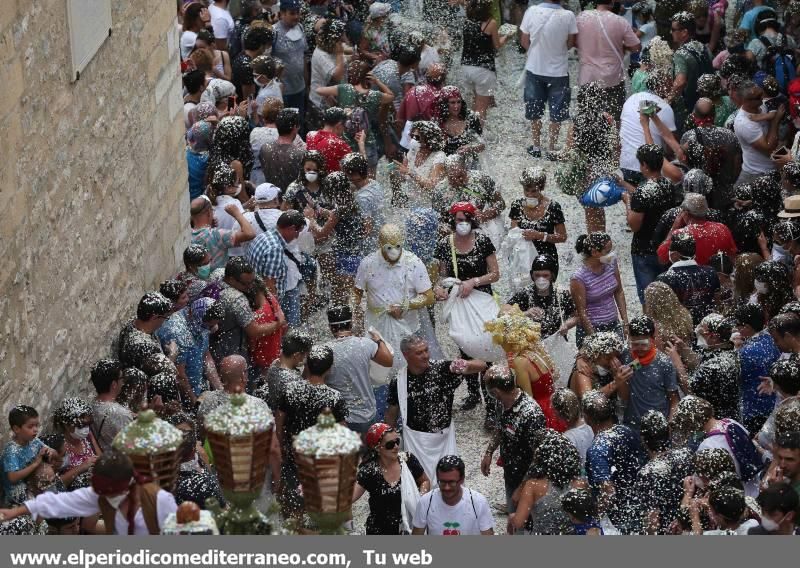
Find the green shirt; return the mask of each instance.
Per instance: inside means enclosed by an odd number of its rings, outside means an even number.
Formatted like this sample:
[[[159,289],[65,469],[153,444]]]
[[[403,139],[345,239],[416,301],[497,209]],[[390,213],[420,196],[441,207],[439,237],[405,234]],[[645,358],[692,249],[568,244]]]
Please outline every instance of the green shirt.
[[[345,109],[352,109],[358,107],[364,108],[369,118],[370,124],[377,123],[382,94],[380,91],[369,91],[365,93],[359,93],[352,84],[340,84],[338,86],[337,101],[340,106]],[[365,147],[374,146],[376,142],[370,128],[366,132]],[[358,151],[358,146],[355,140],[346,132],[343,137],[354,151]]]

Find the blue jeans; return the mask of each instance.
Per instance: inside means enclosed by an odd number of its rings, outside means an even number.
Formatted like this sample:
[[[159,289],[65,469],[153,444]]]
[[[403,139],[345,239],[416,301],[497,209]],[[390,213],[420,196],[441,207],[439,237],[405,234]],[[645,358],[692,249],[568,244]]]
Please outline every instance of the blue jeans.
[[[285,291],[280,301],[280,305],[286,318],[287,322],[290,327],[295,327],[299,326],[301,322],[300,297],[299,287],[295,287],[293,290]]]
[[[373,389],[376,401],[376,414],[374,422],[383,422],[388,405],[387,404],[387,400],[389,389],[389,385],[383,385],[378,387],[373,387]]]
[[[637,293],[641,304],[644,306],[644,289],[655,280],[662,271],[657,255],[653,254],[642,255],[636,254],[632,254],[632,265],[637,289]]]
[[[526,78],[524,91],[525,113],[526,119],[531,121],[540,120],[544,114],[545,106],[549,106],[551,122],[562,122],[569,119],[569,109],[571,97],[570,81],[569,76],[563,77],[545,77],[526,71]]]

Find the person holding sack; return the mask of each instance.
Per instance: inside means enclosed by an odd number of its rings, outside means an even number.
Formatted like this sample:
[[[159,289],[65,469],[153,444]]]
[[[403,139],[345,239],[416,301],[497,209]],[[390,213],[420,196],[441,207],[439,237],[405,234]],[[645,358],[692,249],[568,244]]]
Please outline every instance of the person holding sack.
[[[10,520],[22,515],[30,515],[35,519],[42,518],[89,517],[100,514],[107,534],[148,535],[158,535],[168,515],[177,511],[177,506],[173,495],[135,473],[131,459],[122,452],[112,450],[103,454],[95,463],[90,486],[65,493],[43,493],[20,506],[10,509],[0,509],[0,521]]]
[[[400,452],[401,438],[397,431],[386,423],[379,422],[371,426],[366,434],[366,444],[371,451],[369,457],[360,463],[353,495],[353,503],[359,500],[365,492],[369,493],[370,513],[366,522],[366,535],[394,535],[411,533],[413,516],[420,496],[430,490],[430,482],[420,462],[412,452]]]
[[[458,281],[457,298],[466,299],[474,292],[481,292],[493,296],[492,285],[500,279],[500,273],[495,248],[489,237],[475,231],[480,226],[476,218],[477,209],[471,202],[457,202],[449,210],[451,228],[454,232],[440,240],[436,249],[435,256],[439,263],[439,275],[442,282],[433,290],[438,301],[447,301],[450,295],[441,284],[445,284],[445,279],[454,278]],[[481,384],[477,375],[467,377],[468,395],[462,404],[462,410],[470,410],[481,403]],[[455,341],[459,346],[462,358],[468,358],[477,354],[466,353],[464,342]],[[484,330],[467,330],[455,329],[451,320],[451,330],[460,333],[467,331],[482,333]],[[497,314],[496,305],[494,314],[484,314],[491,318]]]

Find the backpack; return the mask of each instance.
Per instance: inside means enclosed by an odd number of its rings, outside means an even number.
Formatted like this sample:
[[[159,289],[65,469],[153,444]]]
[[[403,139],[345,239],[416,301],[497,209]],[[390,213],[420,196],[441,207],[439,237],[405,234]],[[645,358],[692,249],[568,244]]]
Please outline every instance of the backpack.
[[[709,432],[708,436],[724,435],[728,444],[733,452],[733,456],[738,464],[742,480],[746,482],[750,481],[762,470],[764,465],[763,460],[750,437],[748,432],[740,425],[730,420],[725,419],[721,421],[723,425],[723,430],[716,430]]]
[[[784,47],[784,41],[779,41],[774,45],[766,36],[761,36],[757,39],[763,44],[767,51],[763,61],[762,67],[765,72],[774,76],[778,83],[782,93],[786,94],[790,83],[797,77],[796,66],[792,52]]]
[[[361,131],[368,133],[369,129],[369,118],[365,107],[367,100],[367,95],[358,93],[356,106],[348,110],[348,116],[345,123],[345,133],[350,137],[354,139],[356,134]]]
[[[800,78],[796,78],[789,82],[787,90],[787,94],[789,101],[789,112],[792,120],[800,118]]]

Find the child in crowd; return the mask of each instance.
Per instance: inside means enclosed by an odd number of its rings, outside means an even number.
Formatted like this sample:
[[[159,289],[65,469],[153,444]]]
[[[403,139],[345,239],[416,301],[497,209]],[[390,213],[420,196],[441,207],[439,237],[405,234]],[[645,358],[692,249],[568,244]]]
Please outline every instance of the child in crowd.
[[[42,462],[44,457],[55,453],[38,438],[40,424],[38,412],[30,406],[20,405],[13,408],[9,414],[9,424],[13,433],[13,439],[6,444],[2,454],[3,484],[6,504],[21,504],[27,497],[26,481]]]
[[[569,517],[574,526],[574,535],[595,536],[600,536],[604,535],[603,529],[595,519],[596,511],[596,507],[595,500],[589,489],[582,489],[574,488],[567,491],[561,498],[562,507]]]

